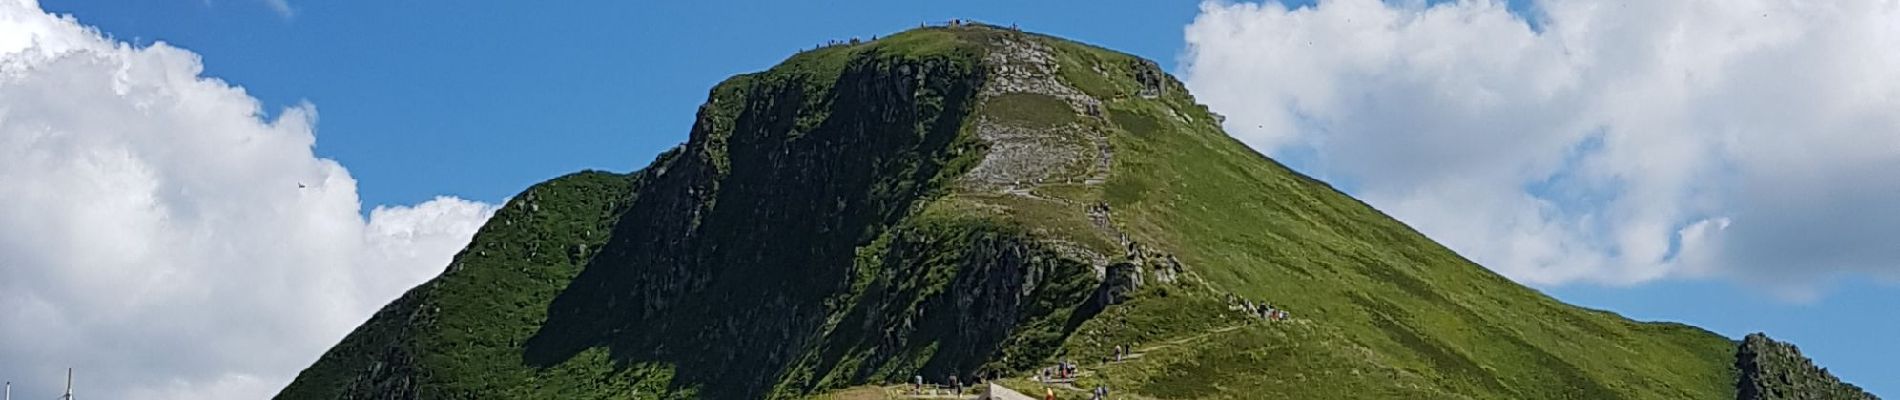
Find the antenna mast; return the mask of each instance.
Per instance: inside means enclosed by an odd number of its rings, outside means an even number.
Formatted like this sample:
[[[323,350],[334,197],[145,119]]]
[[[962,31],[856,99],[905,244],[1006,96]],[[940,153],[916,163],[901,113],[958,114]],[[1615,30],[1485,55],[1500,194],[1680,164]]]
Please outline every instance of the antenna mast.
[[[69,367],[68,372],[68,378],[66,387],[66,391],[61,400],[72,400],[73,369]]]

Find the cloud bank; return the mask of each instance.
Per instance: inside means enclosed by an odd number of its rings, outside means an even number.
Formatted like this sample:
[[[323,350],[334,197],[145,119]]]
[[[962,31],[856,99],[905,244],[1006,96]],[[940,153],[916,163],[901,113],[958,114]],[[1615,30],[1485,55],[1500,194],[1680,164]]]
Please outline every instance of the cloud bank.
[[[1870,0],[1537,1],[1516,13],[1500,1],[1460,1],[1428,5],[1422,1],[1326,0],[1292,10],[1280,4],[1208,2],[1185,32],[1184,76],[1200,100],[1227,116],[1228,132],[1268,154],[1290,159],[1304,170],[1351,187],[1352,192],[1469,257],[1518,281],[1548,285],[1572,283],[1630,284],[1663,279],[1717,277],[1761,284],[1787,296],[1810,296],[1830,280],[1860,277],[1900,279],[1900,111],[1900,3]]]
[[[267,118],[258,101],[239,88],[203,75],[199,55],[161,43],[140,47],[110,39],[68,17],[48,15],[33,0],[0,0],[0,377],[13,382],[18,398],[49,398],[58,394],[66,367],[78,368],[79,392],[87,397],[135,399],[212,398],[266,398],[384,303],[438,272],[493,211],[493,205],[445,197],[411,206],[378,207],[363,218],[354,180],[339,163],[313,155],[316,110],[306,103]]]

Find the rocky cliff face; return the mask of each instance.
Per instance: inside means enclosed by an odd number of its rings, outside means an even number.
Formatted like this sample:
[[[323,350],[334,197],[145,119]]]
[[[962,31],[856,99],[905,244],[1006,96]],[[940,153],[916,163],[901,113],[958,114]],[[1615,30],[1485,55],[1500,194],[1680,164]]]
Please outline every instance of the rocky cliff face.
[[[991,183],[970,170],[1038,180],[1057,174],[1034,164],[1035,149],[1055,146],[966,133],[974,125],[1001,130],[1026,126],[1009,116],[974,117],[980,101],[1026,89],[997,89],[996,83],[1019,77],[979,53],[988,31],[917,32],[918,49],[898,38],[879,44],[833,47],[799,55],[772,71],[735,77],[714,89],[685,144],[629,177],[565,177],[526,192],[497,215],[444,275],[393,303],[304,374],[280,398],[363,398],[542,397],[571,392],[572,386],[607,397],[665,393],[720,398],[792,396],[828,387],[921,374],[970,376],[991,370],[1028,368],[1054,351],[1070,329],[1102,306],[1092,302],[1104,258],[1067,241],[1049,239],[1005,218],[956,212],[945,199],[958,189]],[[600,191],[572,202],[546,200],[569,185],[619,179],[621,191]],[[1100,144],[1087,144],[1072,157],[1092,156]],[[582,235],[552,232],[587,224]],[[536,274],[551,261],[561,268],[554,274]],[[551,215],[580,207],[592,212]],[[511,298],[502,304],[479,297]]]
[[[1798,348],[1792,344],[1776,341],[1760,333],[1747,335],[1739,346],[1735,367],[1739,371],[1738,390],[1738,400],[1873,400],[1877,398],[1852,384],[1842,382],[1826,370],[1815,365],[1799,352]]]

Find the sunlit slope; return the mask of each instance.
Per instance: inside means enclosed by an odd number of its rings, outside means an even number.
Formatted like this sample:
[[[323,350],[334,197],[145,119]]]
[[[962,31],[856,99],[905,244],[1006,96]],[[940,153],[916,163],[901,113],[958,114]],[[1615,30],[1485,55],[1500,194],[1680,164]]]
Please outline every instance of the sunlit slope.
[[[1093,95],[1126,100],[1108,102],[1118,163],[1104,193],[1119,222],[1139,237],[1173,252],[1211,285],[1246,297],[1282,304],[1302,322],[1234,336],[1261,335],[1267,338],[1231,338],[1231,345],[1201,346],[1202,357],[1189,357],[1155,368],[1221,375],[1218,369],[1233,368],[1276,379],[1213,379],[1200,389],[1191,384],[1155,386],[1155,394],[1162,397],[1285,392],[1289,395],[1363,396],[1369,392],[1327,392],[1335,379],[1394,397],[1581,398],[1732,398],[1734,393],[1733,342],[1704,330],[1675,324],[1637,323],[1612,314],[1565,305],[1478,266],[1361,202],[1257,154],[1221,132],[1216,119],[1180,90],[1150,101],[1126,96],[1131,87],[1123,82]],[[1064,46],[1084,59],[1112,60],[1126,56],[1081,46]]]

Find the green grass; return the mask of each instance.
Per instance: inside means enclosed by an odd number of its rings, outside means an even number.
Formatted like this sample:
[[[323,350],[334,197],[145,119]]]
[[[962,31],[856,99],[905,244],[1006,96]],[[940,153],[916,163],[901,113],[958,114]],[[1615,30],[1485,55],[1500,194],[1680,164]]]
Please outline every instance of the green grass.
[[[556,397],[585,387],[589,393],[629,393],[636,388],[666,383],[666,368],[624,368],[617,379],[603,382],[582,378],[612,372],[602,352],[591,353],[563,368],[526,374],[511,373],[522,361],[517,346],[528,339],[546,316],[546,306],[601,246],[641,177],[597,172],[581,172],[539,184],[519,194],[497,212],[440,277],[414,289],[384,309],[328,353],[281,393],[279,398],[389,397],[399,393],[420,391],[450,396],[460,393],[485,393],[510,397]],[[409,375],[455,376],[462,379],[413,381]]]
[[[1020,125],[1027,128],[1052,128],[1068,124],[1076,121],[1076,115],[1067,103],[1053,96],[1040,94],[1010,93],[997,96],[986,102],[984,108],[985,116]]]
[[[1117,151],[1116,170],[1105,191],[1119,221],[1140,238],[1177,254],[1191,269],[1222,290],[1284,305],[1298,316],[1325,327],[1312,341],[1330,342],[1337,348],[1313,350],[1333,368],[1319,369],[1304,363],[1267,363],[1253,368],[1258,376],[1309,376],[1342,368],[1369,371],[1394,369],[1414,380],[1366,380],[1365,385],[1390,384],[1378,391],[1367,388],[1320,397],[1376,397],[1364,393],[1446,393],[1481,398],[1732,398],[1733,375],[1725,365],[1734,352],[1730,340],[1695,328],[1634,323],[1616,316],[1565,305],[1477,266],[1368,206],[1263,157],[1219,131],[1211,116],[1178,90],[1158,99],[1125,98],[1109,102],[1110,117],[1120,129],[1111,138]],[[1185,383],[1164,386],[1198,398]],[[1115,59],[1092,53],[1075,59]],[[1344,357],[1355,352],[1368,352],[1379,357]],[[1219,379],[1209,379],[1208,387],[1224,387]],[[1098,52],[1078,45],[1065,50]],[[1204,360],[1220,364],[1232,357]]]

